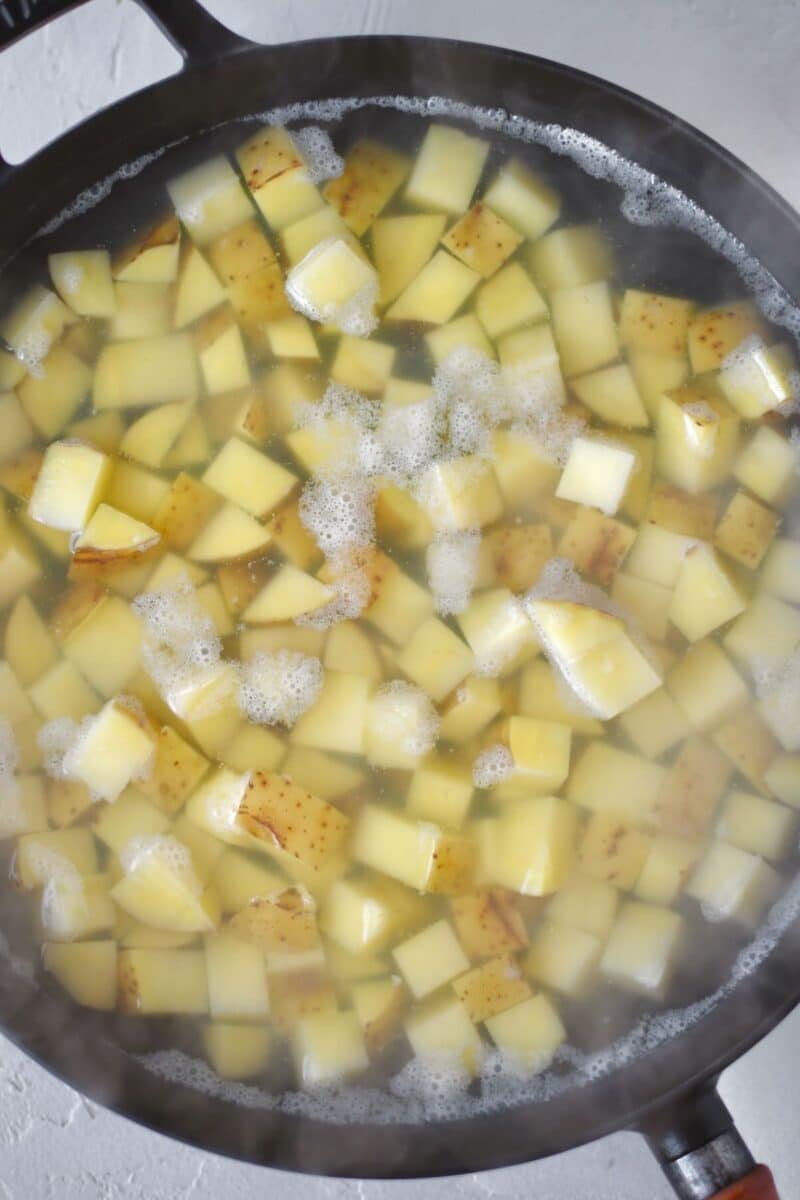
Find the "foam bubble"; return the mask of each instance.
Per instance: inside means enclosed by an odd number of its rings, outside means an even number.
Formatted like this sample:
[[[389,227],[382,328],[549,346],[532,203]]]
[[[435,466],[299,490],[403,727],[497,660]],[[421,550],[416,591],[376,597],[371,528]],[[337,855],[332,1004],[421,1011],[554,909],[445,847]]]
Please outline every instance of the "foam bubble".
[[[378,275],[373,270],[371,275],[357,291],[341,303],[331,302],[319,305],[309,296],[303,284],[303,276],[311,264],[342,239],[333,236],[324,239],[314,246],[300,262],[288,272],[285,282],[285,294],[293,308],[310,319],[323,324],[335,324],[342,332],[359,337],[368,337],[378,325],[378,319],[374,311],[379,295]]]
[[[257,724],[274,724],[293,725],[300,715],[315,702],[321,690],[323,681],[323,668],[319,659],[299,652],[282,649],[274,652],[258,651],[241,669],[238,703],[249,720]]]
[[[75,199],[41,227],[34,236],[46,236],[54,232],[67,222],[90,211],[109,195],[118,182],[128,180],[137,176],[148,166],[159,158],[169,149],[186,139],[178,139],[156,150],[124,164],[114,172],[81,192]]]
[[[323,553],[328,557],[373,543],[375,530],[374,521],[375,487],[370,481],[353,472],[331,478],[313,479],[306,483],[299,501],[299,516],[305,526],[314,537]]]
[[[46,774],[55,779],[65,778],[66,774],[64,761],[70,749],[76,741],[79,733],[79,724],[69,717],[60,717],[45,723],[37,732],[37,742],[43,757],[43,767]]]
[[[510,750],[504,744],[496,743],[483,750],[474,761],[472,771],[473,782],[476,788],[483,789],[488,789],[495,786],[512,777],[514,773],[514,761]]]
[[[369,604],[372,596],[372,584],[367,562],[367,554],[360,548],[338,552],[325,562],[330,574],[326,584],[334,590],[334,598],[323,607],[295,619],[295,624],[316,629],[327,629],[340,621],[357,619]]]
[[[75,926],[86,922],[89,917],[89,906],[83,878],[73,866],[72,870],[65,870],[51,877],[44,886],[41,903],[41,919],[44,931],[50,937],[62,940],[71,940]]]
[[[119,853],[120,863],[128,876],[146,868],[155,862],[160,862],[170,870],[185,877],[186,883],[197,896],[202,892],[202,885],[195,873],[190,852],[186,846],[171,835],[165,834],[138,835],[130,839]]]
[[[213,683],[219,671],[222,646],[211,617],[201,606],[193,586],[186,575],[181,574],[162,589],[138,595],[131,606],[143,624],[142,659],[143,665],[157,686],[160,693],[174,711],[179,697]],[[209,715],[228,698],[224,688],[209,687],[208,709],[197,709],[192,715],[199,717]]]
[[[344,160],[336,151],[329,133],[318,125],[311,125],[292,132],[292,139],[305,161],[308,177],[315,184],[340,176],[344,169]]]
[[[386,740],[398,745],[404,754],[414,757],[421,757],[432,750],[439,732],[440,718],[430,699],[423,690],[403,680],[396,679],[381,685],[374,694],[371,702],[373,722]]]
[[[469,604],[477,575],[481,536],[479,530],[465,530],[451,533],[440,533],[429,545],[426,555],[426,567],[429,586],[434,598],[437,611],[444,616],[462,612]]]
[[[772,731],[786,750],[792,751],[800,749],[800,648],[796,650],[777,665],[773,660],[762,660],[754,663],[753,672],[757,698],[763,701],[762,715]]]

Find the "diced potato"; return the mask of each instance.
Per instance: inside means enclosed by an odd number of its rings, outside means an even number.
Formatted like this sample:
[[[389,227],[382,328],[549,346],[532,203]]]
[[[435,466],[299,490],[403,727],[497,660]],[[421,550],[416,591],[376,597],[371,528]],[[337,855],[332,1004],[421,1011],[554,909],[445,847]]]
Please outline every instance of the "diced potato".
[[[530,247],[529,262],[535,280],[546,292],[565,287],[578,286],[605,279],[611,274],[613,268],[611,247],[602,234],[592,225],[564,227],[549,233],[539,239]]]
[[[724,841],[765,859],[780,860],[786,856],[795,838],[797,823],[796,814],[782,805],[746,792],[735,790],[728,795],[723,805],[716,828],[716,835]]]
[[[253,447],[236,438],[231,438],[220,451],[204,474],[203,481],[231,502],[237,505],[255,517],[261,517],[273,510],[288,494],[298,481],[296,476]]]
[[[513,773],[491,790],[495,798],[505,800],[558,791],[568,776],[571,746],[571,731],[568,725],[522,716],[511,716],[502,727],[503,741],[510,751],[513,762]]]
[[[496,680],[478,676],[470,676],[442,704],[440,734],[443,740],[460,744],[468,741],[482,730],[496,716],[500,709],[500,689]]]
[[[227,297],[242,329],[256,348],[264,349],[266,323],[290,315],[291,309],[284,290],[283,272],[272,247],[259,221],[250,218],[213,242],[209,249],[209,256],[216,273],[226,286]],[[209,320],[213,328],[215,314]]]
[[[236,821],[237,826],[265,843],[267,847],[274,846],[314,868],[320,868],[337,853],[348,833],[349,820],[334,807],[296,784],[286,776],[264,771],[257,771],[252,774],[239,806]]]
[[[43,674],[29,690],[30,699],[39,715],[47,721],[62,717],[68,717],[79,722],[86,714],[97,712],[103,703],[100,698],[73,664],[66,660],[61,660]]]
[[[474,669],[475,659],[471,649],[438,618],[431,617],[418,627],[397,657],[397,665],[413,682],[423,688],[435,702],[441,701]]]
[[[432,359],[437,365],[442,363],[453,353],[463,352],[469,348],[488,358],[495,358],[494,350],[475,314],[470,312],[434,329],[425,336],[425,341]]]
[[[33,425],[15,393],[9,392],[4,394],[0,392],[0,463],[16,459],[34,440],[36,435]]]
[[[599,584],[606,586],[611,584],[617,570],[631,548],[637,535],[629,525],[589,508],[581,507],[575,513],[564,530],[557,548],[558,555],[572,559],[580,572]]]
[[[668,616],[672,595],[669,589],[657,583],[618,571],[613,581],[610,594],[613,601],[624,611],[630,614],[646,636],[662,642],[668,635]]]
[[[612,930],[600,964],[601,973],[612,981],[628,989],[654,996],[663,994],[675,964],[682,931],[682,919],[678,914],[659,906],[644,904],[638,901],[628,901],[623,906]]]
[[[323,960],[314,901],[303,887],[288,887],[267,897],[256,897],[230,920],[229,929],[239,937],[256,946],[266,955],[268,970],[274,975],[284,971],[293,972],[312,968],[318,969]]]
[[[484,200],[489,205],[525,237],[534,240],[540,238],[558,218],[561,206],[559,195],[542,180],[529,171],[519,160],[512,160],[503,165],[486,190]]]
[[[788,441],[768,425],[760,425],[741,453],[733,469],[736,479],[767,504],[779,506],[785,503],[795,483],[796,467],[796,451]]]
[[[385,343],[364,338],[344,335],[340,340],[330,370],[330,376],[334,381],[367,395],[378,395],[383,391],[390,376],[396,353],[396,348]]]
[[[473,652],[479,673],[483,675],[500,676],[510,674],[539,651],[532,626],[521,603],[506,587],[482,591],[472,599],[467,608],[456,617],[461,630]]]
[[[585,829],[578,853],[578,862],[582,871],[593,879],[611,884],[623,890],[629,890],[633,888],[639,876],[648,853],[650,842],[648,837],[625,823],[612,812],[595,812]]]
[[[213,892],[204,891],[187,849],[171,835],[158,835],[129,843],[122,852],[125,875],[111,890],[112,899],[138,921],[154,928],[181,933],[207,932],[215,929],[219,920],[218,900]]]
[[[497,822],[495,874],[497,882],[524,895],[537,896],[548,894],[558,889],[567,877],[573,864],[578,818],[577,810],[565,801],[551,796],[517,800],[505,806]]]
[[[760,792],[767,794],[769,790],[765,780],[765,772],[782,747],[760,712],[749,706],[740,710],[713,732],[712,739],[715,744],[727,757],[738,771]]]
[[[75,942],[69,944],[46,943],[43,948],[43,965],[46,971],[53,975],[72,998],[85,1007],[108,1011],[116,1008],[117,992],[117,946],[115,941],[99,941]]]
[[[300,716],[291,733],[291,740],[295,745],[355,754],[364,753],[364,734],[371,683],[362,675],[347,672],[327,671],[321,691],[315,702]]]
[[[420,273],[435,251],[445,227],[446,219],[445,215],[427,214],[405,215],[379,219],[373,224],[371,236],[373,257],[379,278],[379,298],[382,305],[389,304],[399,296]]]
[[[42,898],[41,921],[44,935],[51,942],[71,942],[109,932],[114,926],[116,917],[114,905],[109,896],[109,878],[103,874],[81,875],[68,871],[61,874],[54,874],[45,886]]]
[[[522,241],[521,235],[484,201],[477,203],[454,224],[442,239],[442,244],[454,255],[485,278],[492,276],[514,252]]]
[[[420,689],[403,681],[395,680],[377,689],[368,704],[363,732],[363,750],[372,766],[401,769],[414,769],[422,757],[432,749],[438,729],[438,717],[429,697]]]
[[[373,682],[380,682],[384,676],[380,661],[372,641],[357,622],[345,621],[334,625],[326,637],[323,664],[327,670],[344,671],[354,674],[362,675]]]
[[[612,516],[618,509],[627,489],[635,467],[635,456],[631,450],[595,438],[579,437],[573,442],[556,491],[556,497],[595,507]]]
[[[658,758],[688,734],[690,725],[683,711],[665,688],[659,688],[619,717],[619,725],[638,751],[648,758]]]
[[[755,926],[778,892],[780,878],[761,858],[738,847],[721,841],[714,841],[694,872],[686,889],[687,893],[699,902],[707,919],[714,921],[734,920],[748,926]]]
[[[656,802],[653,816],[655,823],[666,832],[682,837],[694,838],[702,835],[709,826],[719,802],[727,789],[733,771],[731,765],[715,746],[697,735],[687,739],[664,781]]]
[[[267,523],[267,528],[276,547],[287,560],[300,569],[307,571],[317,566],[322,556],[316,541],[303,524],[299,516],[297,502],[292,502],[283,506]]]
[[[178,269],[181,236],[179,223],[175,216],[171,214],[135,242],[113,262],[114,279],[132,283],[170,283],[175,280]]]
[[[268,1063],[273,1044],[271,1032],[265,1027],[241,1025],[217,1021],[205,1027],[203,1039],[205,1051],[211,1065],[221,1079],[244,1080],[260,1075]]]
[[[587,991],[595,975],[603,949],[602,943],[598,937],[587,931],[551,921],[546,921],[539,926],[524,961],[526,973],[538,983],[570,996],[581,996]]]
[[[553,720],[569,726],[574,732],[590,736],[602,736],[605,730],[602,722],[587,714],[582,707],[571,702],[572,693],[562,681],[557,679],[549,663],[544,659],[538,659],[522,669],[517,706],[520,715],[547,720]]]
[[[149,731],[134,712],[111,700],[77,737],[70,747],[65,763],[65,771],[70,777],[86,784],[95,795],[110,801],[115,800],[130,782],[148,769],[154,754],[154,743]]]
[[[168,482],[159,476],[133,464],[120,460],[114,463],[105,495],[106,502],[138,519],[149,523],[161,509],[172,490]],[[175,495],[174,490],[168,506],[172,505]]]
[[[133,838],[150,838],[164,833],[171,827],[167,815],[150,800],[133,788],[129,788],[113,805],[107,804],[100,808],[94,821],[93,828],[96,836],[116,854],[120,855]]]
[[[579,400],[609,424],[632,428],[646,428],[651,424],[648,412],[641,398],[633,375],[629,366],[624,363],[600,368],[573,380],[571,385]]]
[[[99,501],[108,482],[111,471],[110,461],[106,455],[88,446],[77,443],[55,442],[48,447],[29,505],[29,513],[34,520],[53,528],[72,532],[83,529]]]
[[[731,405],[744,419],[753,420],[791,400],[793,395],[792,376],[794,365],[791,349],[785,345],[765,346],[757,340],[753,346],[739,345],[727,360],[722,363],[718,378],[720,387]]]
[[[401,1024],[407,1005],[407,997],[401,982],[394,977],[361,980],[352,986],[351,995],[353,1006],[359,1020],[366,1047],[372,1053],[378,1053],[391,1040]]]
[[[150,552],[156,549],[161,539],[159,533],[148,525],[105,503],[100,503],[74,542],[71,578],[84,573],[89,574],[138,562]]]
[[[752,498],[744,490],[738,490],[728,504],[717,527],[714,542],[716,547],[750,569],[756,569],[760,564],[778,530],[778,518],[774,511]]]
[[[626,561],[626,571],[632,575],[667,588],[674,588],[680,574],[686,552],[695,544],[695,540],[656,525],[647,523],[640,526]]]
[[[248,218],[252,212],[250,201],[237,175],[225,157],[217,156],[190,169],[168,183],[167,188],[177,215],[197,244],[206,244]]]
[[[102,350],[96,366],[93,387],[93,405],[96,410],[128,408],[185,400],[196,396],[198,388],[198,361],[191,334],[179,332],[161,336],[145,337],[106,344]]]
[[[472,969],[453,982],[453,989],[464,1007],[471,1021],[478,1023],[508,1009],[531,996],[531,989],[524,979],[518,965],[511,955],[492,959]]]
[[[700,730],[714,729],[748,702],[749,694],[747,687],[724,652],[717,643],[708,638],[695,643],[667,676],[667,688],[693,727]]]
[[[324,199],[311,181],[303,158],[286,129],[276,126],[267,126],[257,132],[236,151],[240,169],[257,205],[272,228],[279,229],[322,206]]]
[[[408,888],[381,875],[363,875],[337,880],[330,889],[323,905],[320,921],[320,929],[340,946],[354,954],[378,953],[424,919],[427,912],[426,902]]]
[[[435,528],[441,531],[450,532],[481,527],[493,523],[503,512],[503,502],[492,467],[474,456],[469,455],[433,465],[426,470],[417,485],[417,498],[428,514]]]
[[[328,182],[323,189],[324,198],[336,208],[350,229],[359,237],[364,235],[408,175],[410,164],[405,156],[378,142],[368,139],[364,139],[357,142],[348,150],[343,173]]]
[[[367,804],[361,811],[355,830],[351,851],[356,860],[420,891],[449,894],[457,894],[467,888],[472,867],[472,848],[467,840],[454,834],[444,833],[429,822],[418,822],[409,817],[379,805]]]
[[[457,214],[468,208],[483,168],[489,149],[487,141],[468,135],[455,128],[433,123],[428,127],[405,190],[405,199],[411,204],[421,208],[431,208]]]
[[[345,1011],[336,1013],[326,1013],[307,1017],[299,1021],[292,1031],[292,1045],[298,1079],[302,1086],[311,1087],[351,1077],[365,1071],[369,1062],[358,1018],[354,1012]]]
[[[244,611],[243,618],[246,622],[256,624],[290,620],[298,616],[313,612],[324,606],[334,598],[333,590],[295,567],[285,564],[274,574]]]
[[[364,772],[350,762],[313,748],[294,746],[290,748],[283,764],[283,773],[290,776],[297,782],[323,799],[334,800],[353,792],[364,783]]]
[[[149,411],[128,427],[120,442],[119,448],[126,456],[153,468],[159,468],[164,462],[165,458],[192,414],[193,406],[191,400],[175,404],[167,404]]]
[[[692,301],[661,294],[633,289],[627,289],[623,297],[620,314],[620,338],[626,348],[644,353],[675,358],[685,357],[687,350],[689,328],[695,306]]]
[[[264,552],[272,540],[269,530],[250,514],[235,504],[228,502],[214,514],[201,530],[188,550],[188,557],[201,563],[214,563],[255,558]]]
[[[123,949],[118,956],[118,1006],[123,1013],[153,1016],[177,1014],[190,1015],[202,1015],[208,1012],[208,997],[205,956],[202,950],[175,949],[143,949]]]
[[[75,312],[83,316],[96,317],[107,317],[113,314],[115,306],[109,254],[104,250],[84,250],[51,254],[48,258],[48,266],[53,284],[64,302]]]
[[[270,729],[254,726],[249,723],[241,726],[220,752],[221,761],[235,771],[245,771],[252,768],[266,770],[277,770],[284,760],[286,747],[282,739]],[[287,770],[288,775],[293,772]],[[302,783],[306,782],[298,779]]]
[[[614,361],[619,356],[619,343],[609,287],[603,281],[556,289],[550,294],[551,319],[563,370],[566,376],[582,375]]]
[[[548,314],[546,303],[524,268],[516,261],[500,269],[492,279],[481,286],[476,294],[475,313],[489,337],[497,339],[522,327],[546,319]]]
[[[473,1075],[479,1072],[484,1056],[484,1047],[479,1034],[457,997],[445,994],[413,1007],[404,1024],[405,1032],[414,1054],[422,1060],[429,1059],[434,1063],[451,1062]]]
[[[226,298],[225,290],[202,252],[194,245],[188,245],[180,266],[174,293],[173,324],[176,329],[182,329],[221,304]]]
[[[470,770],[460,762],[438,757],[429,759],[421,764],[413,774],[406,799],[407,810],[415,816],[454,829],[460,829],[466,819],[473,796],[473,785]]]
[[[66,874],[95,875],[99,871],[95,841],[90,831],[85,828],[75,828],[25,834],[19,838],[14,865],[15,880],[24,891],[45,886],[52,879]]]
[[[253,899],[268,897],[284,889],[285,882],[272,866],[232,848],[226,848],[215,865],[211,879],[212,885],[219,898],[222,913],[226,915],[238,912],[248,906]]]
[[[453,921],[461,944],[468,957],[481,959],[510,954],[524,948],[529,943],[524,920],[515,905],[513,894],[501,889],[486,889],[452,898],[450,902]]]
[[[552,540],[549,525],[542,524],[517,524],[502,526],[485,534],[482,545],[488,555],[491,566],[487,581],[496,583],[517,593],[525,591],[536,583],[543,567],[552,555]]]
[[[702,310],[693,317],[689,329],[689,352],[693,374],[699,374],[719,368],[726,357],[740,345],[746,338],[761,331],[761,322],[752,303],[743,300],[720,308]]]
[[[439,250],[433,255],[401,293],[388,310],[386,318],[391,321],[411,321],[440,326],[451,320],[481,280],[479,273],[458,260],[444,250]]]
[[[449,922],[443,919],[431,925],[393,949],[393,957],[412,994],[417,998],[423,998],[464,972],[468,970],[470,964]]]
[[[767,769],[764,777],[766,785],[775,796],[784,803],[800,809],[800,756],[787,754],[779,754],[773,760]]]
[[[208,980],[209,1014],[215,1020],[265,1020],[269,1015],[269,1000],[265,959],[261,951],[251,943],[242,940],[227,932],[207,936],[204,942]]]
[[[109,328],[110,336],[115,341],[163,336],[169,333],[172,323],[171,289],[167,283],[131,283],[119,282],[114,285],[115,309]]]
[[[35,374],[28,375],[18,388],[19,401],[29,421],[44,438],[51,439],[60,435],[82,403],[92,385],[92,371],[81,359],[63,346],[58,345],[53,348],[38,368]]]
[[[669,611],[670,619],[687,639],[693,642],[700,640],[744,611],[747,605],[745,596],[734,578],[720,560],[712,547],[698,542],[686,551],[680,567]]]
[[[609,883],[577,874],[565,884],[551,899],[546,910],[549,921],[558,923],[563,926],[585,931],[601,941],[606,939],[614,922],[620,901],[619,891]]]
[[[312,330],[307,320],[299,315],[291,315],[268,322],[265,332],[270,351],[276,357],[315,361],[321,356]]]
[[[376,322],[373,310],[378,288],[377,274],[369,262],[364,260],[344,239],[332,237],[318,244],[295,266],[291,268],[286,280],[286,294],[294,309],[317,322],[333,324],[343,332],[365,336],[371,332]]]
[[[63,640],[63,653],[100,694],[107,698],[114,696],[131,680],[139,666],[141,643],[141,624],[126,603],[117,597],[106,596],[89,613]]]
[[[9,666],[23,686],[31,685],[49,668],[55,663],[58,653],[55,640],[28,596],[23,593],[16,602],[8,618],[4,638],[4,655]]]
[[[731,626],[723,639],[726,649],[754,675],[766,667],[777,668],[788,658],[800,642],[800,615],[794,607],[763,592],[758,592],[746,610]]]
[[[595,740],[588,745],[572,769],[566,791],[569,800],[594,812],[614,815],[635,828],[646,827],[654,811],[660,790],[667,773],[664,767]]]
[[[548,459],[540,447],[530,438],[507,430],[496,430],[492,437],[492,461],[495,474],[504,502],[509,509],[518,510],[529,508],[542,493],[554,492],[560,473],[558,466]]]
[[[668,906],[675,902],[685,886],[690,874],[702,851],[702,844],[696,841],[664,835],[660,835],[652,840],[634,890],[637,897],[646,903]]]
[[[496,1046],[517,1068],[529,1073],[536,1073],[546,1069],[559,1046],[566,1040],[566,1032],[556,1009],[544,994],[540,993],[505,1011],[486,1020],[486,1027]]]
[[[6,777],[0,780],[0,840],[24,834],[45,832],[48,828],[51,812],[49,804],[45,804],[45,793],[41,777],[36,775],[21,776],[17,771],[12,778]]]
[[[34,367],[37,371],[64,329],[74,318],[70,310],[53,292],[38,284],[31,287],[7,316],[0,326],[0,334],[14,352],[16,358],[28,368]],[[14,386],[20,379],[16,378],[2,386]]]
[[[656,422],[657,465],[660,472],[667,480],[693,494],[717,486],[730,474],[738,450],[740,419],[712,386],[696,383],[689,384],[661,397]]]

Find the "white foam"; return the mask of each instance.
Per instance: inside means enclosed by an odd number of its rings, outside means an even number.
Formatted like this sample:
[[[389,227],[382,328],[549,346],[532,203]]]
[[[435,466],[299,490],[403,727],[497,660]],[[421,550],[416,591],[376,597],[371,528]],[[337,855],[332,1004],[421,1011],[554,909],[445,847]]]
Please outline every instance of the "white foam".
[[[89,907],[83,878],[73,866],[72,870],[65,870],[51,877],[43,888],[41,904],[41,919],[44,932],[50,937],[62,940],[71,938],[76,924],[87,921],[89,916]]]
[[[311,125],[291,132],[292,139],[305,162],[308,176],[311,182],[320,183],[340,176],[343,172],[345,164],[343,159],[336,151],[329,133],[317,125]]]
[[[43,757],[43,768],[46,774],[55,779],[66,778],[64,762],[66,755],[77,739],[79,731],[79,724],[69,717],[60,717],[45,723],[37,732],[37,742]]]
[[[156,150],[124,164],[114,172],[79,193],[71,203],[66,206],[55,216],[40,227],[34,237],[46,236],[54,232],[67,222],[86,213],[95,207],[110,194],[117,183],[136,177],[148,166],[162,156],[167,150],[180,144],[184,139],[177,139]]]
[[[295,618],[295,624],[317,629],[327,629],[340,621],[358,618],[370,602],[372,595],[372,585],[365,554],[357,549],[340,551],[329,558],[326,563],[329,573],[327,584],[335,593],[334,597],[328,604],[308,614]]]
[[[753,669],[754,680],[757,698],[764,701],[761,714],[785,750],[794,751],[800,749],[800,649],[797,649],[780,663],[769,660],[754,663]]]
[[[292,726],[301,714],[315,702],[321,690],[323,681],[323,667],[319,659],[296,651],[283,649],[273,652],[259,651],[241,667],[238,703],[249,720],[256,724]]]
[[[426,555],[426,568],[429,587],[433,595],[437,611],[444,616],[462,612],[469,604],[477,576],[481,538],[480,530],[465,530],[456,532],[438,534],[428,547]]]
[[[314,537],[323,553],[328,557],[371,544],[375,535],[374,515],[375,487],[369,480],[354,472],[320,479],[313,479],[306,483],[299,501],[299,516],[304,525]]]
[[[371,703],[371,715],[375,725],[387,741],[397,744],[405,755],[420,757],[432,751],[439,732],[440,718],[428,695],[419,688],[403,680],[396,679],[381,685],[374,694]]]
[[[119,854],[120,862],[126,874],[130,875],[147,868],[153,861],[162,863],[170,870],[184,877],[187,885],[198,896],[202,891],[202,885],[195,874],[190,851],[185,845],[169,834],[136,835],[123,847]]]
[[[305,288],[304,277],[311,264],[342,239],[332,236],[317,243],[298,264],[290,269],[285,279],[285,294],[291,305],[296,311],[319,323],[335,325],[341,332],[360,337],[368,337],[378,325],[378,319],[374,310],[379,298],[379,285],[377,275],[373,269],[370,276],[356,292],[342,302],[330,302],[318,305]]]
[[[510,750],[504,744],[496,743],[481,751],[473,762],[472,775],[473,782],[476,788],[487,789],[495,786],[512,777],[514,773],[514,761]]]

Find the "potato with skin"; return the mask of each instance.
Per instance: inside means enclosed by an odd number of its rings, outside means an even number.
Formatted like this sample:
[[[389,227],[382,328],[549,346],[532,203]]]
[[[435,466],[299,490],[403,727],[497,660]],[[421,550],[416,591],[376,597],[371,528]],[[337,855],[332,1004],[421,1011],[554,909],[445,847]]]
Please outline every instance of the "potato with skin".
[[[253,773],[240,804],[236,820],[240,828],[271,845],[275,846],[313,867],[321,867],[338,851],[348,831],[349,823],[346,817],[333,806],[294,784],[288,777],[258,770]]]

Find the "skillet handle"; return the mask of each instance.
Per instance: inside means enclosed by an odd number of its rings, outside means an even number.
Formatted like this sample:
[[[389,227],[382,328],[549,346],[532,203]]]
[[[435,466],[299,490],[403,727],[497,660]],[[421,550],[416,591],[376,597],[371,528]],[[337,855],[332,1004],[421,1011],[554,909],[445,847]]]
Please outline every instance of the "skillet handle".
[[[254,43],[233,33],[214,18],[198,0],[136,0],[183,57],[185,64],[211,58],[225,56],[251,47]],[[83,5],[88,0],[1,0],[0,5],[0,50],[61,14]]]

